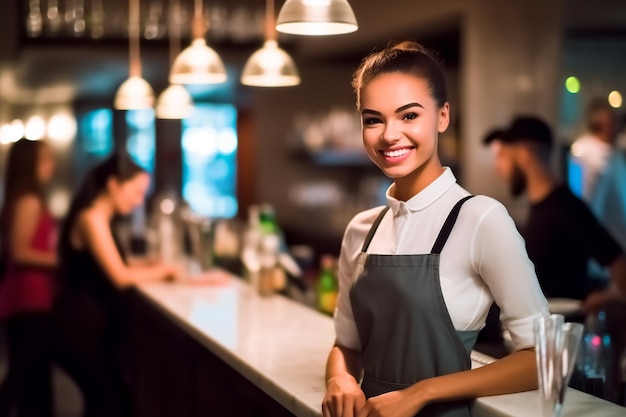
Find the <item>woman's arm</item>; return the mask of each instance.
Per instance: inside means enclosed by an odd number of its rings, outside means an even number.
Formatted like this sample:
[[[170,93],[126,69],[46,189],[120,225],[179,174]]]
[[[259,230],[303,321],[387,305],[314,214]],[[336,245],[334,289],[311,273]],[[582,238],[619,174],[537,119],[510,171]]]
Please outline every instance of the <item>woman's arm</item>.
[[[358,411],[362,409],[366,402],[364,394],[358,382],[361,378],[362,374],[362,367],[359,353],[351,349],[337,345],[332,348],[327,361],[326,372],[326,393],[322,405],[323,417],[352,417],[357,415]]]
[[[535,389],[538,384],[537,380],[534,349],[519,351],[483,367],[461,372],[428,379],[419,382],[406,389],[370,398],[363,409],[358,413],[356,417],[412,417],[429,403],[519,392]]]
[[[57,264],[57,256],[55,250],[47,251],[33,248],[31,245],[43,208],[40,200],[37,196],[30,194],[22,197],[15,202],[15,206],[13,210],[13,215],[11,231],[11,245],[12,255],[15,261],[20,264],[49,268],[54,268]]]
[[[172,277],[177,274],[175,268],[162,264],[157,264],[149,266],[142,266],[130,267],[126,265],[120,255],[111,233],[110,226],[107,219],[93,212],[87,210],[79,216],[77,225],[80,236],[82,237],[87,248],[93,253],[94,257],[105,272],[118,287],[125,287],[136,283],[148,281],[159,281],[168,277]]]

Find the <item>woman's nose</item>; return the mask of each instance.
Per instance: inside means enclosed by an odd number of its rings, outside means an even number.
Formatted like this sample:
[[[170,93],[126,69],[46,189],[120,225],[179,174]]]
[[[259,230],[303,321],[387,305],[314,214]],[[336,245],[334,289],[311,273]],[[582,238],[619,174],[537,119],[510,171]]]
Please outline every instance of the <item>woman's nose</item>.
[[[402,135],[400,130],[394,123],[386,124],[382,134],[379,141],[386,143],[394,143],[400,140]]]

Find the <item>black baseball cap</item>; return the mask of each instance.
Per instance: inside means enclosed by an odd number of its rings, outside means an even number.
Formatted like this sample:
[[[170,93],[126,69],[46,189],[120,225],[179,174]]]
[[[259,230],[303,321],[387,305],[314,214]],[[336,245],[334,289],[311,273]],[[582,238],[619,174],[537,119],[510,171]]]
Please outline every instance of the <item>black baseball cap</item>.
[[[516,143],[522,141],[534,142],[551,147],[553,142],[551,130],[545,121],[535,116],[521,116],[513,119],[513,120],[507,129],[495,129],[489,132],[482,141],[485,145],[489,144],[495,140],[498,140],[504,143]]]

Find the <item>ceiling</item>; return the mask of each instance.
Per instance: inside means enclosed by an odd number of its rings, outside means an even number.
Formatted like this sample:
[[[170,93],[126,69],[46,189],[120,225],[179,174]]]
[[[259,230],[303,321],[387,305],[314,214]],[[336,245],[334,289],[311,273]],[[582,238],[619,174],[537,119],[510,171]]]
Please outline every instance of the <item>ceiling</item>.
[[[0,97],[15,103],[42,102],[77,98],[111,99],[116,88],[127,76],[127,31],[128,0],[44,0],[36,1],[6,0],[5,11],[0,17],[0,25],[6,35],[0,43]],[[378,1],[350,0],[361,28],[356,33],[337,37],[315,38],[280,36],[279,41],[294,57],[299,65],[310,63],[355,62],[374,46],[380,46],[394,38],[414,37],[440,52],[447,65],[458,66],[462,22],[458,10],[463,0],[441,0],[437,2],[421,2],[432,4],[428,8],[415,11],[416,0],[395,0],[386,2],[384,9]],[[233,81],[248,56],[261,44],[263,36],[264,0],[204,0],[204,14],[209,24],[208,39],[227,64]],[[165,89],[169,64],[167,10],[171,2],[179,2],[183,10],[180,26],[184,47],[188,42],[193,0],[141,0],[143,74],[157,90]],[[623,0],[564,0],[565,33],[574,36],[607,36],[622,38],[626,43],[626,6]],[[27,36],[29,3],[39,4],[40,25],[35,15],[35,31]],[[103,23],[99,31],[94,29],[99,18]],[[59,17],[50,11],[57,4]],[[235,82],[222,89],[236,89]],[[277,0],[277,7],[281,6],[284,0]]]

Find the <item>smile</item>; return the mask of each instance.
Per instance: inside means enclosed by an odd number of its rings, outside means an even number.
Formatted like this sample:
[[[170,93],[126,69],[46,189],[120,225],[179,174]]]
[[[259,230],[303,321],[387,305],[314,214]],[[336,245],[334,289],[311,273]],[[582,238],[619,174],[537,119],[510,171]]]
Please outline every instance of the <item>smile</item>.
[[[400,148],[385,150],[380,150],[378,151],[384,158],[387,163],[391,163],[393,164],[402,162],[407,159],[410,155],[415,149],[415,147],[404,147]]]
[[[385,157],[393,158],[400,157],[407,154],[411,151],[411,148],[403,148],[401,149],[385,151],[381,151]]]

